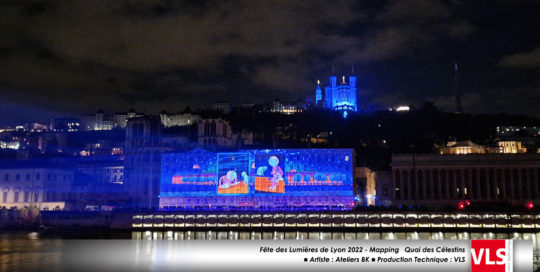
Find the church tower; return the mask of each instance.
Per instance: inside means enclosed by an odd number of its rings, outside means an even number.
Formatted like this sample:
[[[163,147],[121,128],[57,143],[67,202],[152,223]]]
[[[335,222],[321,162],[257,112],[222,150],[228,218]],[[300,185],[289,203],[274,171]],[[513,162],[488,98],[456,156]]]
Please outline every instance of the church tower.
[[[330,76],[329,80],[330,86],[325,87],[325,94],[323,106],[325,108],[333,109],[333,104],[332,100],[334,91],[337,87],[337,76]]]
[[[315,97],[316,98],[315,101],[315,105],[319,106],[319,103],[322,103],[322,91],[320,85],[320,80],[317,80],[317,85]]]
[[[356,83],[357,77],[352,75],[350,76],[349,77],[349,87],[350,85],[349,94],[350,103],[353,107],[354,112],[358,111],[357,90],[356,85]]]
[[[333,75],[329,77],[329,86],[324,87],[324,97],[322,94],[322,90],[320,85],[320,81],[317,81],[317,86],[315,94],[316,99],[316,103],[318,106],[321,100],[322,107],[327,109],[339,111],[355,112],[358,111],[357,100],[357,90],[356,85],[357,77],[352,75],[348,77],[348,84],[345,76],[343,76],[340,85],[337,84],[337,76]]]

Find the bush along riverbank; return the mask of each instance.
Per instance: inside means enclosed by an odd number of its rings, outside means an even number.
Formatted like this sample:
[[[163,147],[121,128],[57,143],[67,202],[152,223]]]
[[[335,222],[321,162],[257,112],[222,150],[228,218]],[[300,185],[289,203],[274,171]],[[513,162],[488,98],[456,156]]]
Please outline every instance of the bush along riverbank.
[[[12,208],[8,209],[5,206],[0,209],[0,230],[25,230],[38,229],[41,223],[41,215],[39,209],[35,207]]]

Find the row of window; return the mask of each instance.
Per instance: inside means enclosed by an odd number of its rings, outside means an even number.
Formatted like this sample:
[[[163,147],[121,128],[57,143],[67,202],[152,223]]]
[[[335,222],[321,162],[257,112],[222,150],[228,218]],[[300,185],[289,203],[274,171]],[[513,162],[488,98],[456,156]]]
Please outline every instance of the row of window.
[[[414,171],[406,170],[400,170],[394,171],[395,195],[396,199],[469,199],[492,200],[540,198],[540,168],[504,169],[482,168],[480,169],[421,170],[416,170],[416,176]]]
[[[22,181],[24,176],[24,181],[30,181],[33,175],[29,173],[25,174],[11,174],[6,173],[5,175],[4,173],[4,181],[9,181],[13,179],[15,181]],[[47,180],[50,181],[56,181],[58,177],[58,175],[49,173],[48,175],[47,173]],[[66,181],[71,180],[71,176],[69,175],[60,175],[60,178],[64,181]],[[35,173],[35,180],[40,180],[41,178],[41,174],[39,173]]]
[[[15,174],[13,176],[15,180],[16,181],[20,181],[22,176],[20,175],[22,174]],[[10,174],[5,174],[4,177],[4,181],[9,181],[10,179]],[[25,177],[26,181],[30,181],[31,177],[31,174],[29,173],[25,175]],[[40,173],[36,173],[35,175],[35,179],[38,180],[40,180],[41,176]]]
[[[21,192],[16,190],[13,194],[13,200],[9,202],[38,202],[38,199],[39,193],[37,192],[32,193],[28,191]],[[2,195],[2,202],[7,204],[8,200],[8,192],[4,191]],[[22,194],[22,199],[21,197]]]

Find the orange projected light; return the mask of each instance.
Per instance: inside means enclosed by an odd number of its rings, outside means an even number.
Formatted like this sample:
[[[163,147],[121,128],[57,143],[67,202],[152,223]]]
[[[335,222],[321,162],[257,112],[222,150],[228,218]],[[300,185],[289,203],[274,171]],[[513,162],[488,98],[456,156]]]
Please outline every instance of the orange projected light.
[[[249,191],[249,187],[243,183],[239,183],[239,184],[233,186],[229,188],[219,188],[218,186],[218,194],[247,194]]]
[[[271,184],[270,178],[266,177],[255,177],[255,190],[258,191],[274,193],[284,193],[285,191],[285,183],[283,179],[278,182],[275,190],[270,190]]]
[[[183,176],[173,176],[172,183],[173,184],[182,184],[183,182]]]

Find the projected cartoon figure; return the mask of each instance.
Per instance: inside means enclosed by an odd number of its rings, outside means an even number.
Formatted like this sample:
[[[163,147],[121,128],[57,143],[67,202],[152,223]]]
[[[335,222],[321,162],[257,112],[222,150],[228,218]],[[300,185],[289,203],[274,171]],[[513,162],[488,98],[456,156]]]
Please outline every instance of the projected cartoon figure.
[[[282,168],[283,164],[281,157],[278,155],[260,155],[262,156],[257,156],[255,161],[256,165],[259,165],[256,170],[254,180],[255,178],[255,193],[285,193],[285,181],[284,172]]]
[[[226,189],[230,187],[234,186],[240,183],[242,183],[237,179],[237,175],[236,171],[230,170],[230,172],[229,170],[225,176],[220,177],[218,184],[219,188]],[[243,171],[241,175],[242,175],[243,181],[242,181],[244,185],[248,185],[248,177],[245,171]]]
[[[224,194],[234,195],[238,194],[249,194],[249,178],[248,174],[250,170],[251,163],[249,153],[241,152],[234,153],[218,153],[217,170],[217,194]]]
[[[237,175],[235,171],[228,171],[227,174],[219,178],[219,187],[222,188],[229,188],[229,187],[237,184],[238,183],[237,179]]]
[[[270,178],[271,184],[269,188],[269,190],[273,190],[272,191],[276,190],[278,182],[283,180],[283,172],[279,165],[279,159],[275,156],[271,156],[269,159],[268,163],[272,166],[272,170],[271,173],[272,177]]]
[[[260,176],[264,176],[264,172],[268,169],[267,168],[266,166],[260,166],[262,167],[258,167],[257,172],[257,174],[255,175]]]

